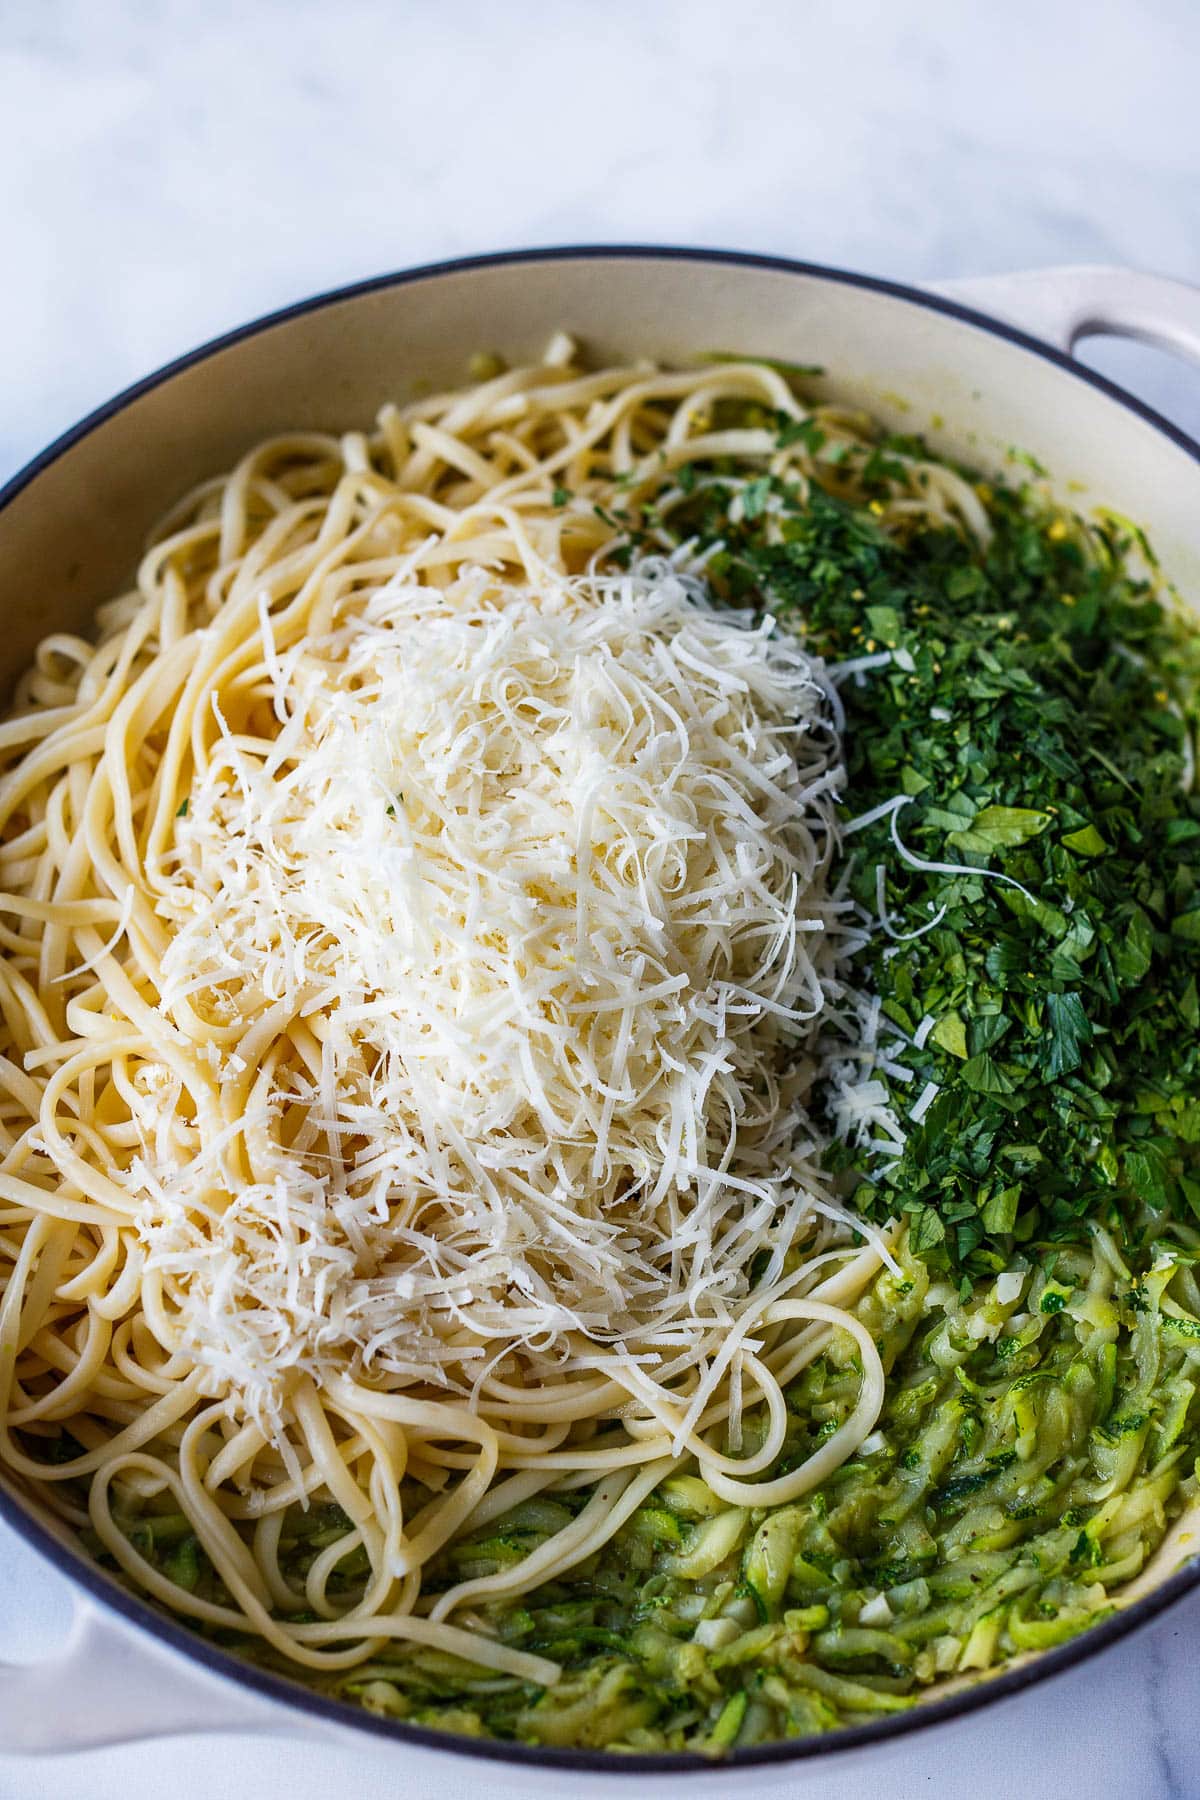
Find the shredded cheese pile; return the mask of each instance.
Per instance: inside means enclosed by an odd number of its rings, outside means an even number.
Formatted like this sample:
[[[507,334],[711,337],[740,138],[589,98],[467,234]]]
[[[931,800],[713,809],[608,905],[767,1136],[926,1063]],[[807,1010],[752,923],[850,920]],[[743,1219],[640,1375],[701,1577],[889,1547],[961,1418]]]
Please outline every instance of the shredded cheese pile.
[[[276,655],[265,608],[260,621],[276,734],[225,731],[177,826],[176,861],[157,910],[169,927],[161,1007],[208,1020],[223,1079],[246,1084],[250,1179],[230,1180],[219,1144],[174,1155],[168,1136],[179,1098],[167,1079],[136,1096],[141,1239],[175,1298],[180,1345],[195,1362],[268,1413],[291,1369],[323,1378],[348,1368],[471,1394],[494,1372],[593,1367],[601,1345],[661,1383],[705,1364],[754,1298],[777,1296],[803,1240],[842,1216],[821,1178],[806,1102],[814,1065],[797,1051],[841,989],[836,972],[848,909],[826,889],[841,764],[829,682],[793,637],[706,604],[701,584],[661,561],[617,577],[547,575],[534,591],[468,566],[443,590],[405,570],[355,603],[331,632]],[[257,1025],[274,1050],[247,1077]],[[279,1059],[281,1019],[299,1055]]]

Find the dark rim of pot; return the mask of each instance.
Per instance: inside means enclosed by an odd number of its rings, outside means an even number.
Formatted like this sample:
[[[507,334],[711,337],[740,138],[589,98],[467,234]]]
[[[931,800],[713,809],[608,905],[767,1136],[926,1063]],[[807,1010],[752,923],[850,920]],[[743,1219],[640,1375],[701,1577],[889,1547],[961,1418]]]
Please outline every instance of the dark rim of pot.
[[[1191,1560],[1137,1601],[1117,1611],[1070,1641],[938,1699],[919,1700],[909,1711],[809,1738],[761,1745],[714,1760],[693,1752],[635,1753],[565,1749],[466,1737],[377,1715],[309,1689],[298,1680],[267,1671],[209,1642],[129,1591],[61,1539],[12,1492],[0,1485],[0,1517],[37,1551],[105,1607],[213,1674],[337,1726],[456,1755],[559,1770],[624,1775],[727,1773],[736,1768],[787,1763],[837,1754],[947,1723],[1076,1666],[1141,1627],[1200,1585],[1200,1557]],[[1200,465],[1200,443],[1104,376],[1080,365],[1072,355],[961,303],[898,282],[770,255],[683,247],[584,245],[494,253],[430,264],[344,286],[273,312],[211,340],[122,391],[55,440],[0,489],[0,511],[65,452],[146,393],[229,347],[319,309],[376,292],[446,276],[502,266],[597,260],[661,261],[770,270],[875,292],[965,322],[1061,368],[1151,425]]]

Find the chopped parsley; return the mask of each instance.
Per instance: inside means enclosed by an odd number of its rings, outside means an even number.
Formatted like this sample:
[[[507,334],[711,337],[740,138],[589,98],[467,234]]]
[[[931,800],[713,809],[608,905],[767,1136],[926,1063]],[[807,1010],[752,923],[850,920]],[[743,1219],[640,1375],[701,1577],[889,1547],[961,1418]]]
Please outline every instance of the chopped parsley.
[[[766,607],[833,663],[887,650],[892,663],[845,682],[848,818],[897,802],[851,839],[854,897],[874,916],[882,868],[889,917],[899,942],[878,931],[858,967],[893,1023],[911,1039],[924,1018],[936,1021],[921,1047],[904,1051],[912,1083],[885,1076],[899,1118],[928,1081],[937,1095],[908,1133],[903,1154],[884,1163],[844,1145],[833,1152],[869,1217],[906,1216],[914,1249],[934,1264],[978,1276],[1007,1265],[1015,1243],[1080,1239],[1089,1220],[1102,1219],[1128,1242],[1164,1218],[1200,1220],[1200,800],[1183,785],[1200,646],[1128,566],[1129,531],[1109,518],[1084,550],[1080,528],[1024,488],[980,487],[993,535],[986,550],[952,529],[915,528],[903,543],[882,530],[872,505],[759,477],[748,487],[708,483],[674,510],[673,529],[715,549],[706,571],[725,598]]]

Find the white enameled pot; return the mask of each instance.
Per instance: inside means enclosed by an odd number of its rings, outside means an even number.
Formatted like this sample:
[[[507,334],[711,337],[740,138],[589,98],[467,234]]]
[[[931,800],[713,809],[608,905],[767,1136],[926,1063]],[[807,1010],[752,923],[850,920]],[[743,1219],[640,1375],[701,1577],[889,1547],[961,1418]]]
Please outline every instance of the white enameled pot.
[[[598,248],[496,256],[414,271],[323,296],[249,326],[189,355],[116,399],[52,446],[0,493],[0,690],[6,691],[48,631],[86,629],[94,607],[130,577],[146,529],[193,483],[226,467],[251,443],[278,430],[366,425],[384,399],[460,380],[472,352],[495,349],[512,361],[535,358],[556,329],[570,330],[594,359],[683,358],[718,349],[822,365],[826,394],[865,405],[900,429],[926,431],[936,448],[999,469],[1013,446],[1036,456],[1075,509],[1108,504],[1146,528],[1169,578],[1200,610],[1200,447],[1121,391],[1073,362],[1076,341],[1097,332],[1137,337],[1200,361],[1200,291],[1168,280],[1105,268],[1070,268],[956,283],[931,292],[774,259],[700,251]],[[464,1755],[488,1758],[478,1772],[497,1793],[678,1793],[681,1775],[712,1770],[697,1758],[640,1759],[461,1742],[315,1698],[299,1685],[249,1669],[123,1592],[13,1488],[0,1483],[0,1515],[74,1582],[78,1611],[68,1643],[49,1663],[0,1667],[0,1751],[51,1753],[189,1731],[245,1729],[349,1740],[362,1732],[389,1737],[409,1795],[464,1791]],[[898,1717],[807,1743],[781,1745],[737,1757],[706,1777],[713,1796],[797,1788],[814,1768],[884,1772],[898,1741],[1070,1665],[1132,1629],[1200,1581],[1189,1525],[1179,1526],[1122,1611],[1073,1643]]]

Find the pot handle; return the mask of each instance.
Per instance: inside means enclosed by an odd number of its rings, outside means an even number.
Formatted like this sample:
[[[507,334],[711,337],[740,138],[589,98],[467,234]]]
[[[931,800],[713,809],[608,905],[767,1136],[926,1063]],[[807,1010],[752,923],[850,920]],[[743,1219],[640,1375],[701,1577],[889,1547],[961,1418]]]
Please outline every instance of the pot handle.
[[[933,292],[1014,325],[1070,354],[1081,339],[1095,335],[1126,337],[1159,347],[1200,363],[1200,287],[1174,279],[1111,266],[1071,265],[933,284]]]
[[[186,1733],[240,1731],[301,1733],[328,1738],[329,1727],[196,1666],[176,1650],[127,1629],[104,1610],[85,1601],[78,1606],[66,1643],[54,1656],[34,1664],[0,1663],[0,1752],[26,1755],[67,1753]]]

